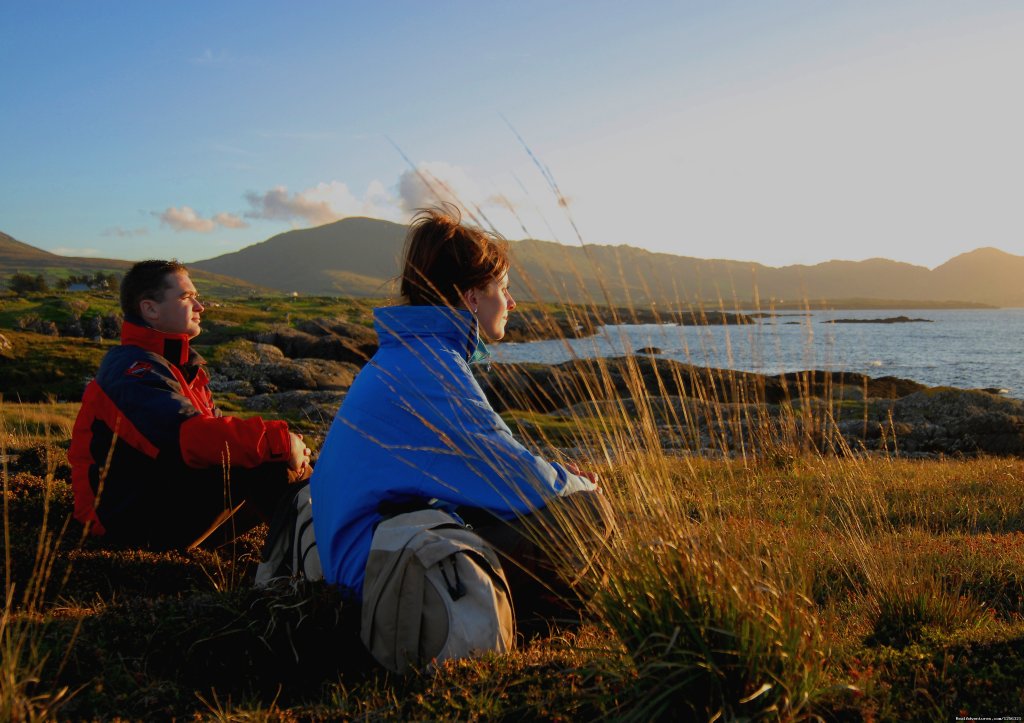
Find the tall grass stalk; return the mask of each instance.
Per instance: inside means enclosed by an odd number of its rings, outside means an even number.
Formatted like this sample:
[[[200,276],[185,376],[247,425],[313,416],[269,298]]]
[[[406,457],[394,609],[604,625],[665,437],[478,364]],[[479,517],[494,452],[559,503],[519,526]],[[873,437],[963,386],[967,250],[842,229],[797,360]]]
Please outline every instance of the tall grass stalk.
[[[53,718],[72,696],[66,686],[52,687],[42,679],[48,656],[41,642],[44,599],[57,559],[61,540],[66,532],[69,520],[65,520],[57,533],[52,532],[48,523],[54,480],[54,461],[48,454],[44,479],[43,510],[32,568],[19,602],[17,598],[17,583],[12,572],[11,522],[9,501],[11,494],[8,462],[9,440],[19,442],[18,438],[8,429],[6,411],[0,398],[0,458],[2,462],[3,509],[5,560],[5,589],[3,613],[0,617],[0,648],[3,654],[0,663],[0,720],[24,721],[47,720]]]
[[[644,357],[630,354],[620,359],[575,359],[576,375],[555,375],[548,388],[540,390],[514,366],[497,368],[494,389],[511,409],[563,405],[558,415],[576,427],[570,445],[582,466],[596,466],[608,475],[603,487],[619,521],[616,537],[604,542],[596,530],[578,529],[580,519],[564,519],[569,535],[537,530],[538,544],[573,540],[566,548],[549,550],[590,599],[592,612],[617,636],[631,662],[616,714],[632,720],[781,717],[787,719],[810,715],[815,698],[833,682],[826,668],[827,647],[813,602],[805,594],[813,577],[803,561],[790,558],[783,549],[774,554],[757,540],[733,540],[740,527],[722,515],[714,495],[697,504],[680,490],[689,484],[679,465],[696,475],[695,451],[737,461],[720,467],[721,473],[732,475],[828,455],[857,465],[856,455],[839,433],[833,413],[831,380],[826,377],[824,401],[814,395],[816,380],[802,374],[774,415],[769,411],[762,378],[725,369],[676,364],[665,369]],[[567,444],[546,437],[543,429],[529,429],[537,445],[557,452]],[[684,441],[682,458],[665,449],[665,435],[678,434]],[[708,320],[701,306],[685,311],[698,321]],[[536,321],[538,332],[555,324],[550,317]],[[569,318],[588,313],[567,304]]]

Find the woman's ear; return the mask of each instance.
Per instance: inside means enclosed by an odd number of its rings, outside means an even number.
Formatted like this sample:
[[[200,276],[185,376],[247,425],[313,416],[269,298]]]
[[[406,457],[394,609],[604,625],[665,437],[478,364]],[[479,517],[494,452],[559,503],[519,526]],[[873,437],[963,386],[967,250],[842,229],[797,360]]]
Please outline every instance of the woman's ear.
[[[475,314],[478,309],[477,289],[472,289],[461,294],[466,308]]]

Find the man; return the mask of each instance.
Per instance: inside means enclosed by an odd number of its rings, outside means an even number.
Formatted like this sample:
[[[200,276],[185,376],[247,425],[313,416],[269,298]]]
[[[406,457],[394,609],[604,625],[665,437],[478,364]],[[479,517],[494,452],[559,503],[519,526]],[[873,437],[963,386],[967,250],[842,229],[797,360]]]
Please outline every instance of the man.
[[[242,506],[254,507],[259,516],[267,520],[289,484],[309,477],[308,451],[300,436],[290,432],[286,422],[221,416],[213,403],[203,359],[190,348],[190,341],[200,334],[203,307],[185,266],[175,261],[150,260],[136,263],[123,278],[120,296],[124,318],[120,346],[108,351],[94,380],[88,384],[73,431],[70,452],[76,517],[90,532],[112,542],[158,549],[187,548],[200,542]]]

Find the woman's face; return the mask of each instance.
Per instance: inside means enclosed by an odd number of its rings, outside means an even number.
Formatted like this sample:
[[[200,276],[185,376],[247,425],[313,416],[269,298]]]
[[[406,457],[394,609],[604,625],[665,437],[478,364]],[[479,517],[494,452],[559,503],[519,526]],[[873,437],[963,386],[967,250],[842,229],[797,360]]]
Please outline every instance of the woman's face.
[[[508,273],[480,288],[472,290],[465,295],[468,308],[476,314],[478,321],[480,333],[489,341],[498,341],[504,337],[508,314],[516,307],[516,303],[510,293],[508,288],[509,282]]]

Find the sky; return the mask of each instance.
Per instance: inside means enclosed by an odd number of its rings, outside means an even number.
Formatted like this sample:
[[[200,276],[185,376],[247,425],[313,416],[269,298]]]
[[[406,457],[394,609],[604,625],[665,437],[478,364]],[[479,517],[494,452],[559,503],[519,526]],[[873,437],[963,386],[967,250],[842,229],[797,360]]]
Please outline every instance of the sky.
[[[363,215],[405,223],[415,209],[454,196],[471,217],[509,237],[634,246],[686,256],[754,261],[774,266],[884,257],[931,267],[982,245],[1024,255],[1024,2],[911,1],[633,2],[522,0],[512,3],[455,1],[153,2],[18,2],[0,1],[0,232],[60,254],[135,259],[173,256],[189,262],[234,251],[285,231]]]

